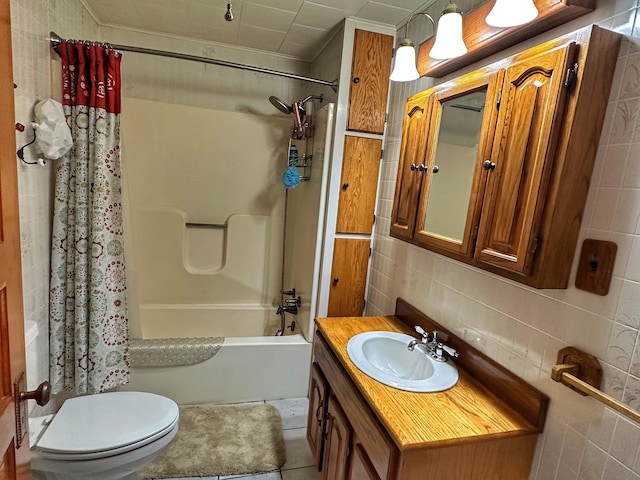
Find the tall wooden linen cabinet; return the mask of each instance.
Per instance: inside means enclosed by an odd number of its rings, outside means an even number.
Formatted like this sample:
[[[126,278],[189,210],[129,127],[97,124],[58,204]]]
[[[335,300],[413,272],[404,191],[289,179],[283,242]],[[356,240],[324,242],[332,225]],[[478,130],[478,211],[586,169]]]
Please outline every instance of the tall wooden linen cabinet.
[[[333,170],[334,181],[330,186],[327,225],[325,240],[325,251],[331,250],[331,265],[323,266],[330,275],[323,277],[328,295],[326,316],[359,316],[363,314],[365,303],[365,294],[371,245],[384,131],[386,123],[390,73],[394,41],[394,34],[386,34],[359,22],[350,23],[348,19],[345,24],[342,71],[339,81],[338,104],[348,105],[347,113],[337,116],[333,150],[333,161],[337,169],[337,162],[341,159],[339,182],[337,172]],[[350,68],[345,63],[349,60],[347,54],[351,54]]]

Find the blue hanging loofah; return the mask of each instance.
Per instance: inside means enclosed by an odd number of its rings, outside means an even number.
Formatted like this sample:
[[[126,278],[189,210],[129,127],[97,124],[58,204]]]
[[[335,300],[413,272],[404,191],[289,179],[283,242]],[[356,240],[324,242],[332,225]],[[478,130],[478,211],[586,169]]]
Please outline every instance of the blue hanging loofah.
[[[300,176],[297,169],[295,167],[289,166],[283,173],[282,177],[282,181],[284,185],[287,189],[295,188],[299,184],[300,180]]]

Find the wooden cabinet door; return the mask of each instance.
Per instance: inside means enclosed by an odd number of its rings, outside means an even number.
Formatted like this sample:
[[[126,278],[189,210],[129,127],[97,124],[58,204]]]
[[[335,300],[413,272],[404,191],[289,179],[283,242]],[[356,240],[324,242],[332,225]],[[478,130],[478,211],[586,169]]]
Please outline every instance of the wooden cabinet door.
[[[307,424],[307,439],[315,460],[318,470],[322,470],[323,437],[324,429],[324,422],[327,409],[328,388],[327,383],[318,365],[314,362],[312,365],[309,398],[309,406]]]
[[[351,438],[352,434],[350,425],[346,417],[335,396],[332,395],[329,400],[327,416],[327,433],[323,463],[323,480],[347,480],[350,456],[350,452]]]
[[[494,165],[489,175],[475,255],[479,260],[527,275],[530,271],[538,240],[538,231],[544,206],[547,184],[553,165],[553,160],[566,94],[565,78],[567,70],[574,60],[575,43],[565,46],[512,65],[506,70],[501,103],[491,161]]]
[[[327,316],[359,316],[363,315],[367,272],[370,249],[370,239],[335,238],[331,280],[331,285],[328,304]]]
[[[426,141],[428,132],[431,103],[431,97],[424,93],[410,97],[406,104],[404,115],[401,146],[390,230],[392,236],[403,239],[409,239],[413,237],[418,201],[423,174],[426,167],[425,160]]]
[[[355,33],[349,97],[349,108],[347,130],[379,134],[384,131],[393,45],[394,41],[392,36],[356,29]]]
[[[371,234],[373,225],[382,143],[380,139],[346,136],[345,139],[341,180],[341,189],[339,200],[336,233],[347,233]]]
[[[426,143],[426,169],[423,176],[419,198],[414,238],[420,245],[450,251],[471,257],[473,253],[474,231],[478,225],[484,194],[486,174],[482,167],[484,159],[490,158],[495,131],[497,112],[497,84],[502,75],[501,71],[497,73],[489,72],[482,75],[472,74],[464,76],[447,88],[435,92],[432,96],[430,127]]]
[[[23,421],[20,435],[17,434],[14,384],[22,377],[21,389],[26,390],[24,327],[19,220],[17,167],[15,139],[14,94],[12,73],[11,26],[9,0],[0,0],[0,106],[0,130],[2,138],[0,145],[0,479],[5,480],[26,480],[31,478],[30,469],[29,439],[26,426],[27,412],[26,399],[22,403],[21,417]]]
[[[362,445],[360,444],[356,444],[353,452],[350,469],[349,480],[381,480],[371,463]]]

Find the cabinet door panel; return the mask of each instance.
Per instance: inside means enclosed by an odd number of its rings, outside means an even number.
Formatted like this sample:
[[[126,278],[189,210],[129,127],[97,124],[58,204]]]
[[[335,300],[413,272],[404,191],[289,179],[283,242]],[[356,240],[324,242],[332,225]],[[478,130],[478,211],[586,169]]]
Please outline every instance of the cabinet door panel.
[[[431,102],[431,97],[424,94],[409,97],[406,105],[403,124],[401,149],[400,153],[390,231],[391,235],[398,238],[409,239],[413,237],[419,193],[424,172],[416,169],[419,165],[424,165],[425,159],[426,142],[429,125]]]
[[[494,138],[497,113],[496,103],[498,82],[502,77],[503,71],[481,75],[473,74],[462,77],[450,87],[434,92],[431,110],[430,130],[427,138],[426,169],[422,182],[414,238],[420,245],[442,249],[469,256],[473,254],[473,232],[478,223],[484,194],[486,174],[482,167],[483,160],[490,156]]]
[[[334,396],[331,396],[329,401],[327,423],[327,434],[323,464],[323,480],[347,480],[350,455],[351,429],[346,416]]]
[[[331,286],[328,305],[328,316],[361,316],[364,309],[364,302],[370,245],[370,239],[359,239],[337,238],[334,242],[334,250],[331,280]]]
[[[492,156],[495,167],[489,175],[487,189],[476,250],[476,257],[483,261],[525,274],[529,274],[535,251],[534,247],[544,205],[544,200],[562,114],[567,89],[564,84],[566,71],[574,57],[575,44],[569,45],[515,64],[507,69],[502,94],[502,101]]]
[[[327,408],[328,388],[327,383],[321,371],[316,363],[313,363],[311,373],[311,379],[309,395],[309,406],[307,424],[307,439],[315,460],[318,470],[322,470],[323,437],[324,429],[324,421]]]
[[[336,233],[353,233],[368,234],[372,232],[382,143],[380,139],[345,136],[341,182],[341,190],[339,200]]]
[[[380,478],[375,470],[361,444],[356,444],[354,450],[351,464],[349,480],[380,480]]]
[[[393,45],[393,37],[388,35],[356,29],[355,31],[351,83],[349,97],[349,109],[347,130],[380,134],[384,131]]]

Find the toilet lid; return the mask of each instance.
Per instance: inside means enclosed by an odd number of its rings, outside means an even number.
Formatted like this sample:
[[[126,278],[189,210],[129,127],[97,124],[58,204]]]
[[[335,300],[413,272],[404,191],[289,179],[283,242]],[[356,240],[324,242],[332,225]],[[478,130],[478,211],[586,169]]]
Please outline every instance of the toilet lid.
[[[37,448],[44,453],[55,453],[69,455],[83,455],[108,451],[111,455],[114,450],[128,450],[121,447],[135,444],[166,431],[175,424],[179,416],[178,407],[172,400],[158,395],[142,392],[112,392],[73,398],[66,400],[37,443]]]

